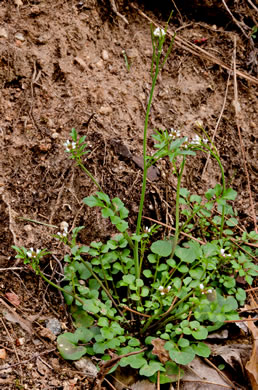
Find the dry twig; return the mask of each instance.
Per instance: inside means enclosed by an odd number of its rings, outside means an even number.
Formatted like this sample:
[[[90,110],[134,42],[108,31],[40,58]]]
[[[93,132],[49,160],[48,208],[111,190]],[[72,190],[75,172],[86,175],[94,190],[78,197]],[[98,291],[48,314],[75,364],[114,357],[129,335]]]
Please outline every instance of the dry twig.
[[[218,372],[218,373],[228,384],[232,386],[232,389],[237,390],[237,388],[231,380],[220,370],[208,359],[206,358],[203,359],[207,362],[205,363],[207,363],[214,369]]]
[[[143,218],[151,221],[167,228],[171,230],[176,230],[175,228],[171,226],[154,219],[144,216],[143,217]],[[196,241],[197,242],[203,245],[205,245],[205,242],[201,241],[202,240],[197,239],[190,235],[186,233],[182,232],[180,232],[180,234],[189,238]]]
[[[253,7],[256,12],[258,12],[258,8],[255,6],[251,0],[247,0],[249,4]]]
[[[205,59],[210,61],[215,64],[219,65],[221,68],[225,69],[230,72],[230,67],[222,61],[216,57],[214,56],[204,49],[184,39],[177,36],[175,38],[174,44],[179,47],[197,56]],[[258,85],[258,79],[255,77],[251,76],[246,73],[239,70],[235,70],[238,76]],[[141,16],[142,16],[150,22],[157,27],[163,28],[155,22],[142,11],[134,4],[132,2],[131,6],[138,11]],[[174,36],[173,32],[168,29],[166,34],[170,35],[170,37]]]
[[[248,36],[238,20],[236,19],[228,7],[225,1],[226,0],[222,0],[222,2],[224,6],[234,22],[239,28],[243,34],[247,39],[250,39],[250,37]]]
[[[247,184],[249,194],[251,211],[252,211],[252,216],[256,233],[258,232],[257,228],[256,217],[253,200],[252,196],[250,180],[246,161],[246,157],[245,150],[242,138],[239,121],[240,121],[240,116],[241,108],[238,99],[237,73],[236,68],[236,39],[234,36],[234,47],[233,64],[234,86],[234,102],[235,114],[236,124],[238,132],[240,143],[240,147],[241,149],[244,166],[245,174],[246,174]]]
[[[228,91],[231,74],[231,71],[228,76],[227,82],[224,99],[221,111],[215,127],[212,137],[212,141],[213,143],[215,138],[220,122],[224,112],[227,98]],[[205,166],[204,166],[201,178],[203,179],[204,175],[208,165],[210,158],[210,152],[206,160]]]

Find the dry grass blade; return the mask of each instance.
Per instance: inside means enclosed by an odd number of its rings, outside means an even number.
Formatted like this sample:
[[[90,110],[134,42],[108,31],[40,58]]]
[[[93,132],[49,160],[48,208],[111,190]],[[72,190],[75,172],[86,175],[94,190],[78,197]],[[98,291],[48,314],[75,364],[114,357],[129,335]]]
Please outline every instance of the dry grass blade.
[[[247,184],[249,195],[253,221],[256,233],[258,232],[257,227],[255,210],[252,196],[250,180],[246,161],[246,155],[244,146],[242,138],[240,126],[239,122],[241,109],[239,104],[238,97],[237,75],[236,66],[236,39],[234,36],[234,50],[233,63],[234,85],[234,98],[235,116],[236,122],[239,138],[243,161],[245,173],[246,173]]]
[[[184,39],[177,36],[175,38],[174,44],[179,47],[195,55],[210,61],[216,64],[230,72],[230,66],[229,66],[219,59],[211,54],[207,51],[199,46],[195,45],[188,41]],[[236,74],[240,77],[245,79],[253,83],[258,85],[258,79],[255,77],[249,75],[244,72],[237,70],[236,69]],[[149,17],[135,5],[131,4],[132,7],[136,9],[139,13],[139,14],[145,18],[157,27],[163,28],[160,26]],[[167,32],[171,37],[174,36],[174,33],[168,29]]]

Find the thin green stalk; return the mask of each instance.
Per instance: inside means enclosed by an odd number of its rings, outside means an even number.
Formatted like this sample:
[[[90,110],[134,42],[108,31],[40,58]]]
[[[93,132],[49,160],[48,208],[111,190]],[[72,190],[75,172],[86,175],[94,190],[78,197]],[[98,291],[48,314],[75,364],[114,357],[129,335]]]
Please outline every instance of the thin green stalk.
[[[159,265],[160,257],[159,255],[157,261],[157,262],[155,266],[155,273],[153,279],[152,285],[155,283],[157,275]],[[154,288],[153,286],[150,293],[150,295],[152,295]]]
[[[81,159],[80,158],[76,158],[77,165],[86,173],[97,187],[100,191],[100,192],[104,193],[103,189],[102,188],[91,173],[87,169],[81,161]]]
[[[105,271],[102,261],[101,256],[99,256],[101,265],[101,267],[103,274],[104,280],[107,290],[109,289],[109,286],[106,278]]]
[[[144,334],[145,332],[149,327],[152,322],[161,314],[163,306],[161,306],[156,314],[149,318],[144,326],[140,331],[140,334]]]
[[[85,303],[77,294],[70,292],[66,290],[60,286],[54,283],[50,280],[43,274],[39,268],[37,268],[37,274],[50,285],[55,288],[59,290],[65,294],[67,294],[71,296],[76,300],[82,304],[83,307],[85,304]],[[91,315],[96,316],[94,317],[101,318],[99,317],[101,316],[96,313],[91,313],[84,309],[87,312]],[[111,319],[116,320],[114,317],[110,316],[108,317]]]
[[[180,214],[180,205],[179,201],[180,197],[180,189],[182,176],[186,160],[184,156],[181,166],[177,182],[176,204],[176,217],[175,234],[174,236],[172,249],[171,258],[173,258],[178,240],[179,235],[180,231],[179,226],[180,218],[179,220]]]
[[[146,246],[146,242],[144,242],[141,248],[141,253],[140,262],[139,269],[139,273],[141,276],[142,265],[144,257],[145,250]]]
[[[192,211],[192,213],[190,217],[188,217],[188,218],[184,224],[183,224],[179,230],[179,235],[183,230],[184,232],[184,229],[189,223],[198,212],[202,211],[203,208],[204,210],[204,206],[200,205],[198,209],[194,211]]]
[[[221,163],[219,156],[211,150],[210,151],[210,152],[216,160],[218,162],[221,172],[222,186],[223,190],[222,194],[225,192],[226,188],[225,180],[224,169]],[[225,207],[223,204],[222,206],[221,220],[220,233],[220,238],[222,238],[223,234],[224,225],[225,221]]]
[[[161,328],[167,324],[167,323],[172,321],[176,318],[175,317],[179,316],[185,312],[181,312],[183,313],[179,313],[173,316],[168,317],[165,321],[161,322],[160,326],[158,327]],[[187,299],[193,294],[193,293],[192,289],[190,293],[189,293],[183,298],[174,305],[173,310],[173,311],[182,303]],[[189,311],[189,309],[186,310]]]
[[[82,263],[84,264],[86,268],[90,271],[92,275],[97,281],[106,293],[107,295],[113,303],[116,308],[121,316],[125,318],[123,313],[120,310],[118,306],[112,296],[108,290],[105,286],[92,269],[92,267],[85,261],[81,258]]]
[[[137,221],[136,234],[138,236],[140,232],[142,216],[146,190],[147,176],[147,135],[148,123],[151,105],[155,87],[159,71],[157,64],[156,63],[156,68],[152,83],[146,114],[145,119],[144,129],[143,152],[143,178],[141,196],[138,215]],[[136,240],[134,250],[135,273],[136,278],[140,278],[139,267],[139,244]]]
[[[221,161],[217,152],[215,146],[212,142],[210,138],[207,134],[204,129],[201,128],[204,132],[208,138],[214,148],[215,152],[208,146],[208,147],[206,146],[210,154],[215,158],[219,165],[221,173],[222,184],[223,190],[222,194],[225,192],[226,188],[225,177],[224,173],[224,169],[222,165]],[[220,238],[222,238],[223,234],[224,225],[225,221],[225,207],[223,204],[222,206],[221,220],[220,233]],[[200,149],[202,150],[207,153],[207,150],[205,149]]]
[[[223,234],[224,225],[225,221],[225,207],[223,204],[222,208],[221,219],[220,234],[220,238],[222,238]],[[222,176],[222,180],[223,192],[224,193],[226,189],[225,181],[224,170],[222,165],[220,159],[215,157],[220,167]]]

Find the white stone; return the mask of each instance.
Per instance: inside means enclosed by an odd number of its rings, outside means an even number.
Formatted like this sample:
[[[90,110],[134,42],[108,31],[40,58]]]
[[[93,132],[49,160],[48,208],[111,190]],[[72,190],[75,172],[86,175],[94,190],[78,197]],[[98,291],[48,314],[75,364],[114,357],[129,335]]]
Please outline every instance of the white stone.
[[[60,135],[56,132],[53,132],[51,135],[52,140],[53,139],[57,139],[59,136]]]
[[[112,112],[112,108],[109,106],[103,106],[101,107],[100,108],[99,113],[103,115],[107,115],[111,113]]]
[[[15,36],[15,38],[23,42],[25,41],[25,38],[23,34],[21,33],[16,33]]]
[[[8,36],[8,33],[6,29],[2,27],[0,27],[0,38],[6,38],[7,40]]]
[[[60,224],[60,228],[62,231],[67,230],[68,230],[69,225],[66,221],[62,221]]]
[[[82,69],[83,71],[86,67],[86,64],[84,60],[77,56],[74,58],[74,60]]]
[[[102,53],[102,57],[104,61],[107,61],[109,59],[109,55],[107,50],[103,50]]]

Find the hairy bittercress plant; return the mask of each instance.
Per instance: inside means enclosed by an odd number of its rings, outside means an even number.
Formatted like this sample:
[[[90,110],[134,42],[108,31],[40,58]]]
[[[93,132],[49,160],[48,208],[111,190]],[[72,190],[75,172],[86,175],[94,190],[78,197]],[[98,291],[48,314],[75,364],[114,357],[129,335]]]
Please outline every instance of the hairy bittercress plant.
[[[177,379],[184,374],[180,366],[189,364],[197,356],[209,357],[210,349],[204,342],[210,332],[221,327],[225,321],[239,319],[237,309],[246,299],[245,291],[236,283],[239,275],[250,285],[258,270],[253,261],[254,254],[248,243],[257,241],[257,234],[244,232],[240,237],[235,212],[229,202],[235,200],[236,192],[226,186],[224,171],[215,146],[203,129],[190,140],[182,136],[178,130],[155,130],[153,137],[155,144],[155,153],[147,156],[147,138],[148,120],[157,77],[171,51],[173,39],[165,55],[163,51],[167,30],[157,29],[151,33],[153,49],[151,71],[152,85],[145,119],[143,149],[144,166],[142,188],[136,229],[134,233],[130,233],[128,222],[128,210],[119,198],[110,199],[84,164],[83,158],[88,152],[84,137],[79,138],[76,131],[72,128],[71,139],[64,144],[66,152],[91,179],[98,189],[96,193],[87,197],[83,201],[88,207],[100,207],[103,218],[109,219],[119,233],[104,242],[97,240],[84,246],[76,239],[83,226],[75,228],[69,235],[68,228],[54,236],[70,249],[65,257],[64,275],[61,287],[46,278],[40,268],[40,258],[50,253],[45,251],[14,247],[18,257],[31,264],[37,274],[63,292],[67,304],[70,308],[76,329],[74,333],[67,332],[58,337],[58,349],[65,359],[76,360],[85,355],[95,355],[104,360],[112,359],[110,352],[122,355],[134,352],[138,353],[121,359],[112,370],[119,366],[124,367],[128,365],[139,370],[139,374],[155,381],[160,372],[160,383],[166,383]],[[175,234],[163,240],[152,240],[160,228],[157,224],[150,227],[141,226],[147,179],[147,169],[164,157],[168,159],[177,178],[175,225]],[[187,157],[201,151],[209,154],[218,162],[221,172],[221,183],[206,192],[203,200],[199,195],[189,193],[188,189],[180,187]],[[188,234],[179,246],[178,241],[181,234]],[[159,342],[159,349],[153,349]]]

